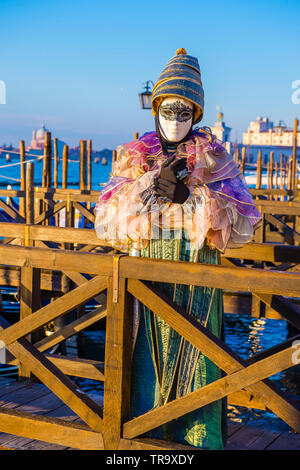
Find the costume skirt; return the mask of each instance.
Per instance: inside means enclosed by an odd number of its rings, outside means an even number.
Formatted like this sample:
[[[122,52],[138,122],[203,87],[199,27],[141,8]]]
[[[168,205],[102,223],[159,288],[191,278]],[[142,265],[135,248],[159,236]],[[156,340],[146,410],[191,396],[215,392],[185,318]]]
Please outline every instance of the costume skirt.
[[[179,397],[202,387],[222,377],[222,371],[209,359],[182,337],[157,315],[139,302],[138,306],[139,314],[138,327],[133,355],[131,399],[131,418],[136,417]],[[212,403],[165,424],[145,434],[143,436],[176,442],[206,449],[221,449],[225,446],[226,430],[226,400],[219,400]],[[216,337],[223,338],[223,301],[221,289],[165,283],[156,283],[157,287],[165,293],[178,305],[184,308],[187,313],[195,318],[209,329]],[[152,258],[214,264],[220,264],[219,253],[205,245],[202,249],[195,250],[183,235],[179,238],[177,233],[171,232],[171,236],[168,240],[164,238],[162,233],[160,239],[150,241],[148,247],[139,252],[139,256]]]

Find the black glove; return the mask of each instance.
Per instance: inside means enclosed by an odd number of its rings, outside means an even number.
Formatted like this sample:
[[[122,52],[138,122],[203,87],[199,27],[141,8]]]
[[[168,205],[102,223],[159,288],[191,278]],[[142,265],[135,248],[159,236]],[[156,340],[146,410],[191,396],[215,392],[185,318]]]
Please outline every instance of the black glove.
[[[180,175],[179,172],[186,170],[186,158],[183,158],[177,161],[172,165],[175,156],[172,156],[163,163],[159,176],[154,180],[154,185],[156,193],[160,196],[167,198],[174,203],[184,203],[189,196],[189,191],[186,185],[179,179]]]

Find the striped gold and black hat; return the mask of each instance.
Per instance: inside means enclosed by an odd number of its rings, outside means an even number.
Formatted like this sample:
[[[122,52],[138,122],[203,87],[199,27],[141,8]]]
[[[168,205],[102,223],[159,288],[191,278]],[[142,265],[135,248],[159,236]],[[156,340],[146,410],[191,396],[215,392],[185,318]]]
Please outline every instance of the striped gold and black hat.
[[[164,98],[171,95],[186,99],[193,103],[195,111],[194,116],[194,124],[200,122],[203,116],[204,104],[204,93],[201,80],[200,68],[197,58],[187,55],[186,51],[182,48],[177,50],[175,55],[167,64],[163,71],[160,75],[153,89],[151,99],[153,116],[157,113],[160,105]]]

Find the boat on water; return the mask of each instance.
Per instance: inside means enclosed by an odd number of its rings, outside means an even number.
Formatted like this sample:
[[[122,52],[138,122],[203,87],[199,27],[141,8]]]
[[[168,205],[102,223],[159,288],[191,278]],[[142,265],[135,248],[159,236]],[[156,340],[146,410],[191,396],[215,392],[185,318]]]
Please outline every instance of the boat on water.
[[[103,157],[102,159],[102,163],[101,161],[102,165],[107,165],[108,162],[107,161],[106,157]]]

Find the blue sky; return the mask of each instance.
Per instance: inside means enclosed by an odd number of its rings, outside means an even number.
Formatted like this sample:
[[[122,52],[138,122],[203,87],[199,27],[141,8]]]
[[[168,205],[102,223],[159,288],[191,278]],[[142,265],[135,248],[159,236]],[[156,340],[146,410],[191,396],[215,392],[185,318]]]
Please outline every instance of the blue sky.
[[[277,123],[281,118],[291,127],[294,117],[300,117],[300,105],[291,104],[291,82],[300,78],[300,0],[254,0],[250,3],[239,0],[204,2],[189,2],[181,0],[142,2],[134,1],[58,0],[0,0],[0,79],[5,81],[7,89],[7,103],[0,106],[0,144],[9,143],[17,144],[20,139],[30,142],[32,129],[37,128],[44,122],[54,135],[73,146],[82,138],[92,138],[95,149],[112,148],[121,143],[132,139],[135,131],[142,133],[153,128],[153,118],[150,111],[140,109],[138,95],[147,79],[155,81],[166,63],[181,46],[191,55],[198,57],[205,93],[205,111],[202,125],[212,125],[216,119],[216,106],[221,104],[227,125],[233,128],[232,139],[240,138],[248,123],[259,115],[266,115]]]

